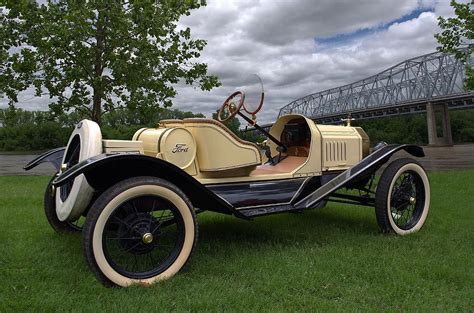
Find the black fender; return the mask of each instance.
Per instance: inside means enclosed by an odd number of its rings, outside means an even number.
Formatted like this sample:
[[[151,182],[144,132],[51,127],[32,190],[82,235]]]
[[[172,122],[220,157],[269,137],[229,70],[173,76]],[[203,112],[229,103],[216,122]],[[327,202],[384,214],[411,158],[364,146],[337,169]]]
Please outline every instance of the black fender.
[[[394,144],[390,145],[386,145],[372,153],[355,165],[335,177],[319,188],[300,200],[293,204],[296,209],[301,209],[310,208],[333,192],[340,188],[350,185],[350,183],[367,175],[375,173],[382,165],[388,161],[393,154],[401,150],[404,150],[412,155],[416,157],[424,157],[425,155],[423,150],[420,146],[403,144],[403,145]]]
[[[31,161],[22,168],[27,171],[32,169],[42,163],[47,162],[51,163],[58,172],[61,167],[61,165],[64,153],[65,153],[66,147],[60,147],[62,148],[58,148],[50,150],[40,155]]]
[[[176,166],[170,163],[160,159],[140,154],[122,153],[116,154],[101,154],[90,158],[79,163],[60,174],[53,182],[54,187],[63,185],[80,174],[84,174],[89,184],[98,192],[102,192],[118,182],[128,178],[142,176],[153,176],[168,180],[182,190],[187,196],[196,208],[228,214],[233,214],[239,217],[244,217],[229,204],[187,173]]]

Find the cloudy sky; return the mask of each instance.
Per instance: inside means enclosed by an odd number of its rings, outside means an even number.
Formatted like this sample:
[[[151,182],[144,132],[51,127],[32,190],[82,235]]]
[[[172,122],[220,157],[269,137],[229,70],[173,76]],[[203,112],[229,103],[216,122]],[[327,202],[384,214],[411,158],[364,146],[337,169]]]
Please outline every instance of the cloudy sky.
[[[174,101],[174,107],[183,110],[205,113],[209,117],[230,93],[240,85],[243,78],[255,72],[262,78],[265,88],[265,104],[257,119],[263,123],[273,121],[283,105],[308,94],[349,83],[377,73],[408,58],[435,51],[437,44],[432,34],[438,33],[437,17],[453,15],[448,0],[317,0],[208,0],[207,6],[194,11],[179,22],[191,28],[193,37],[207,40],[207,45],[200,60],[208,64],[210,73],[218,76],[223,85],[209,92],[186,86],[178,86],[178,95]],[[36,98],[27,92],[20,96],[21,103],[17,106],[28,109],[46,109],[49,97]],[[6,100],[0,99],[0,106],[6,106]]]

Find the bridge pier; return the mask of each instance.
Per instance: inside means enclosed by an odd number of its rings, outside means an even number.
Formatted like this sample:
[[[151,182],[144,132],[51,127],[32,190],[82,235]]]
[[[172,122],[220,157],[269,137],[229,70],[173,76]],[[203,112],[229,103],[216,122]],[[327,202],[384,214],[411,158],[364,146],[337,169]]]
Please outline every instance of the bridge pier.
[[[426,113],[427,119],[428,133],[429,145],[434,146],[452,146],[453,144],[449,111],[448,104],[434,104],[430,102],[426,104]],[[436,113],[440,113],[442,126],[442,132],[440,135],[438,132],[437,122],[436,117]]]

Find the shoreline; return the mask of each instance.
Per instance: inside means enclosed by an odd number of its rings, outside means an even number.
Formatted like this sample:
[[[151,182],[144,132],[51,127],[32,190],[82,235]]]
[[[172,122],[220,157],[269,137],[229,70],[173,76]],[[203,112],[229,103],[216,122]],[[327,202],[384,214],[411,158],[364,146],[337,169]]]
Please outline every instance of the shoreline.
[[[0,151],[0,155],[38,155],[49,150],[50,149],[46,149],[47,150],[24,151]]]
[[[422,146],[427,157],[418,159],[421,164],[429,171],[448,171],[470,169],[474,169],[474,142],[465,144],[455,145],[451,147],[444,147]],[[34,176],[41,175],[49,176],[54,174],[55,170],[50,164],[44,163],[30,171],[25,172],[22,167],[42,152],[40,151],[12,151],[7,153],[0,151],[0,176],[17,176],[30,175]],[[404,151],[400,151],[392,158],[409,157],[413,157]]]

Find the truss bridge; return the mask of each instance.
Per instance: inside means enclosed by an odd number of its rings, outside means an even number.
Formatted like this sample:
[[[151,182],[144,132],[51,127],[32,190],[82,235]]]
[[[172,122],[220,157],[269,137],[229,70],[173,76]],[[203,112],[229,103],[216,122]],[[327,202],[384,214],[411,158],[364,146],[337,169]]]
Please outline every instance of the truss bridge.
[[[441,52],[435,52],[407,60],[377,74],[346,85],[314,93],[293,101],[280,109],[279,116],[291,113],[302,114],[320,123],[329,124],[339,123],[350,114],[353,119],[361,120],[409,114],[426,113],[428,125],[429,143],[433,145],[452,145],[452,139],[449,115],[449,109],[474,108],[474,91],[466,91],[464,87],[465,71],[466,64],[456,58],[454,54],[448,54]],[[436,113],[440,111],[443,133],[440,137],[437,131],[436,118]],[[471,56],[467,65],[474,66],[474,60]]]

